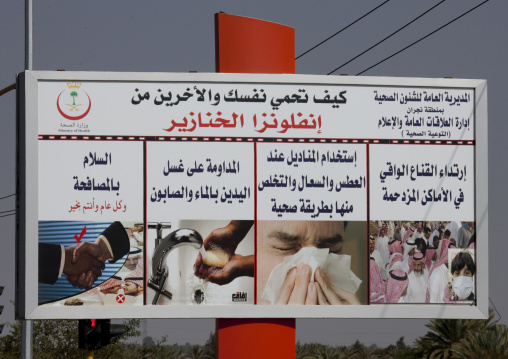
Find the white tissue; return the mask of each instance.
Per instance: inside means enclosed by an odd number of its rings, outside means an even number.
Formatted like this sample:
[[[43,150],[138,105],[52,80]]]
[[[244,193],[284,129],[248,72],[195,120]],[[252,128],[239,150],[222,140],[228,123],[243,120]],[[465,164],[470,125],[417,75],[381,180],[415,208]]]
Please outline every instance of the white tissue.
[[[348,255],[338,255],[334,253],[329,253],[329,248],[303,247],[300,251],[293,255],[285,257],[282,263],[278,264],[271,272],[262,295],[262,299],[274,304],[278,298],[287,274],[292,268],[297,267],[301,262],[310,266],[312,272],[311,281],[314,281],[314,273],[317,268],[321,268],[327,275],[332,285],[340,288],[354,294],[358,289],[362,281],[351,271],[351,257]]]

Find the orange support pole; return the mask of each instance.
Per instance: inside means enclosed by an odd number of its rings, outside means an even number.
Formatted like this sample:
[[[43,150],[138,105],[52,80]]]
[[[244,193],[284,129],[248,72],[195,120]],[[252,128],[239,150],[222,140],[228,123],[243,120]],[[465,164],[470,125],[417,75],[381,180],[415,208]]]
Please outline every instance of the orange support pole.
[[[219,359],[235,359],[242,358],[247,359],[272,358],[283,359],[288,358],[295,359],[295,319],[216,319],[216,331],[218,335],[216,350]]]
[[[216,72],[227,73],[257,73],[290,74],[295,74],[295,57],[294,28],[266,21],[245,17],[219,13],[215,15]]]
[[[295,63],[294,28],[266,21],[221,13],[217,13],[215,17],[216,55],[216,72],[229,73],[252,73],[295,74]],[[237,358],[254,359],[264,358],[291,359],[295,358],[295,319],[221,319],[216,320],[217,343],[216,348],[217,357],[221,359]]]

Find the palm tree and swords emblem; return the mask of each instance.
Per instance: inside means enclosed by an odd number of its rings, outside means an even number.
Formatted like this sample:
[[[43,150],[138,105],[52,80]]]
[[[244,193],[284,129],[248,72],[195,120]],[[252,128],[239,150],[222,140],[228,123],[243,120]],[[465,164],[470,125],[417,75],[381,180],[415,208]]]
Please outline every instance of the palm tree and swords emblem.
[[[91,108],[91,101],[89,95],[84,91],[79,89],[83,85],[79,82],[74,81],[66,83],[68,88],[60,93],[57,100],[57,108],[61,115],[67,119],[72,120],[79,120],[85,117],[89,112]],[[72,98],[72,102],[71,104],[68,97]],[[84,99],[84,103],[78,103],[78,102],[83,102]],[[63,108],[59,107],[62,106]]]
[[[66,104],[66,105],[71,107],[69,111],[78,111],[80,110],[76,107],[83,105],[81,104],[76,104],[75,99],[76,101],[76,97],[78,97],[78,93],[77,92],[73,90],[69,95],[71,96],[73,100],[73,104]]]

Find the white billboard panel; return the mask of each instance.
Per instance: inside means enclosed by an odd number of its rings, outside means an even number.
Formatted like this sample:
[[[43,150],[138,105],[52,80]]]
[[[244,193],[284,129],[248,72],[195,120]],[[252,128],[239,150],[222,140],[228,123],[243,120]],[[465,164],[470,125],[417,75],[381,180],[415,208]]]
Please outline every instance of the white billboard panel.
[[[369,318],[486,317],[488,310],[487,233],[487,134],[486,81],[475,80],[385,78],[282,75],[57,72],[25,72],[18,77],[18,197],[19,203],[17,316],[29,318],[75,318],[272,317],[352,317]]]

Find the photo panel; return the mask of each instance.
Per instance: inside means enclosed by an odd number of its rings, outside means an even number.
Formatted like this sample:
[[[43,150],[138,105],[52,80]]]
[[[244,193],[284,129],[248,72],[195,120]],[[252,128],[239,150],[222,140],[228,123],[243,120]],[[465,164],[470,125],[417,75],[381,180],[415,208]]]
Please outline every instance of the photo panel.
[[[472,293],[476,263],[475,253],[476,241],[474,222],[466,221],[386,221],[370,221],[370,303],[374,304],[383,303],[405,303],[440,304],[455,303],[467,300],[472,301],[477,297]],[[461,299],[452,292],[452,286],[455,277],[462,277],[455,282],[457,289],[463,296],[467,293],[466,299]],[[456,244],[461,241],[465,243],[466,247],[457,248]],[[463,253],[454,262],[453,261],[459,253]]]

